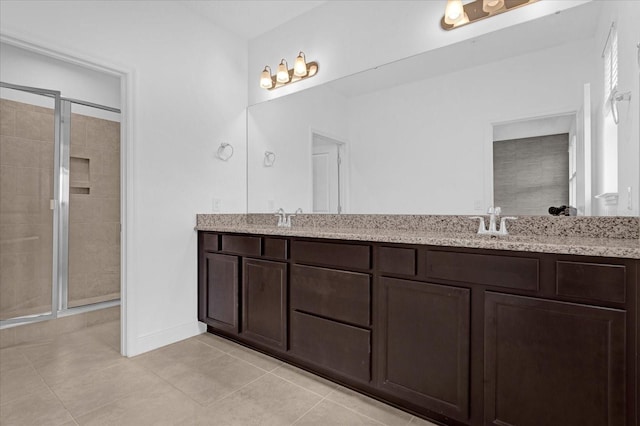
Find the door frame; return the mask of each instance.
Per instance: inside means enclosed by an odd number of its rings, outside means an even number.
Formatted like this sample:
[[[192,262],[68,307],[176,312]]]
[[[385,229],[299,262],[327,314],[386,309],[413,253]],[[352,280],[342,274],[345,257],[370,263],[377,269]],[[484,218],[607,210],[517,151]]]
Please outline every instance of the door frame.
[[[340,155],[342,168],[339,172],[340,176],[340,198],[339,203],[343,209],[340,214],[344,214],[349,211],[349,196],[350,166],[349,144],[347,140],[317,129],[310,127],[309,130],[308,155],[307,154],[308,162],[308,197],[307,204],[309,207],[309,213],[313,213],[313,146],[314,136],[319,136],[323,138],[332,140],[337,144],[344,148]]]
[[[96,71],[115,76],[120,78],[121,119],[120,124],[121,179],[120,188],[121,245],[120,300],[121,355],[126,356],[130,353],[136,353],[133,349],[135,344],[136,326],[135,321],[128,321],[133,317],[135,303],[133,283],[134,279],[133,262],[129,262],[133,254],[136,240],[132,227],[134,216],[134,143],[134,130],[133,126],[134,114],[133,107],[135,99],[133,87],[135,79],[135,69],[127,68],[120,64],[110,63],[103,60],[91,57],[83,52],[74,51],[49,41],[30,39],[22,34],[14,34],[3,29],[0,35],[0,42],[24,49],[32,52]]]

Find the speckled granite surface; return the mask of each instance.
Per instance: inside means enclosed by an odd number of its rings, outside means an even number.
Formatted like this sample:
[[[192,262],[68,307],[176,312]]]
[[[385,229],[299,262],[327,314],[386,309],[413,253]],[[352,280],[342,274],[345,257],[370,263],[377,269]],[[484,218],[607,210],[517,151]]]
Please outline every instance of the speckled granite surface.
[[[293,217],[293,228],[276,228],[276,219],[272,214],[197,215],[197,230],[321,238],[362,241],[434,245],[475,248],[612,257],[640,259],[640,219],[636,217],[519,217],[517,221],[509,223],[509,237],[476,236],[477,221],[465,216],[374,215],[301,215]]]

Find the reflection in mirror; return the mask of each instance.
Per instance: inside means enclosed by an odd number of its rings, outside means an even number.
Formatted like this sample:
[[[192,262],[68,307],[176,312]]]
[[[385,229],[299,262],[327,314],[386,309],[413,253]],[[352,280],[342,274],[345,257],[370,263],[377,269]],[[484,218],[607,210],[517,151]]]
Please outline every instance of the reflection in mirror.
[[[339,141],[343,165],[340,183],[342,213],[372,214],[449,214],[460,215],[484,213],[489,205],[503,205],[505,214],[548,214],[549,207],[572,206],[578,215],[638,215],[638,73],[635,58],[637,7],[629,2],[588,2],[557,14],[537,19],[367,71],[249,107],[248,116],[248,212],[267,213],[281,207],[290,212],[300,208],[307,212],[338,209],[330,203],[328,159],[321,182],[320,163],[314,156],[314,133]],[[539,165],[543,174],[548,169],[563,175],[563,196],[549,195],[532,202],[537,208],[529,211],[516,207],[520,202],[502,198],[499,172],[494,172],[494,141],[564,134],[564,150],[552,163]],[[619,124],[613,123],[606,96],[603,51],[613,20],[617,20],[615,28],[620,54],[617,82],[618,92],[632,91],[631,100],[619,104]],[[512,137],[493,137],[508,129],[502,125],[558,116],[571,117],[563,130]],[[278,152],[278,161],[272,168],[263,167],[264,151]],[[545,183],[532,176],[526,184],[533,188]],[[506,194],[518,192],[509,188]]]
[[[549,213],[549,207],[558,208],[562,213],[577,214],[577,180],[583,180],[583,174],[579,177],[574,165],[570,174],[570,156],[575,162],[576,156],[570,154],[570,140],[573,140],[572,148],[576,146],[576,115],[572,114],[547,117],[493,126],[493,197],[495,205],[500,206],[505,215],[544,215]],[[583,213],[584,206],[580,206]]]

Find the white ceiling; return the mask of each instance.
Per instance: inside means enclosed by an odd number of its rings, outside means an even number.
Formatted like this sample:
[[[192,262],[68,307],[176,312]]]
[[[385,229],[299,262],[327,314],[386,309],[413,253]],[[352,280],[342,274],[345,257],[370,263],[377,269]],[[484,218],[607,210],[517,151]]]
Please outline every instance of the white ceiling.
[[[237,0],[233,1],[225,0],[182,0],[178,3],[215,24],[247,40],[252,39],[314,8],[326,2],[325,1],[305,0]]]

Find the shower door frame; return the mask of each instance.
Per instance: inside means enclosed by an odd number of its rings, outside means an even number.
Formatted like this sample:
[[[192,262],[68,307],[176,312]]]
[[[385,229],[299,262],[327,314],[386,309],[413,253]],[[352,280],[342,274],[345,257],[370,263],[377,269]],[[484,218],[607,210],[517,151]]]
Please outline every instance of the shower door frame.
[[[60,210],[55,200],[59,200],[61,184],[59,171],[61,167],[61,92],[53,90],[17,85],[0,81],[0,87],[34,94],[47,97],[54,99],[54,169],[53,177],[54,179],[53,198],[51,205],[53,212],[53,222],[52,273],[51,304],[49,313],[44,313],[27,315],[0,320],[0,329],[6,326],[32,323],[57,318],[59,305],[59,285],[58,275],[60,272],[60,262],[58,258],[58,248],[60,244],[60,235],[59,224],[61,219]]]
[[[120,109],[110,107],[76,99],[62,97],[60,91],[18,85],[0,81],[0,87],[34,94],[54,98],[54,138],[53,197],[50,201],[50,205],[53,211],[53,226],[51,308],[49,313],[26,315],[0,320],[0,329],[8,327],[54,319],[78,313],[111,307],[120,305],[122,297],[122,282],[120,298],[91,304],[68,308],[69,262],[69,228],[70,175],[71,105],[76,104],[121,114]]]

